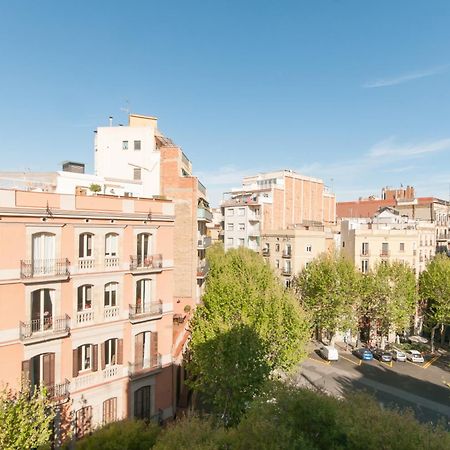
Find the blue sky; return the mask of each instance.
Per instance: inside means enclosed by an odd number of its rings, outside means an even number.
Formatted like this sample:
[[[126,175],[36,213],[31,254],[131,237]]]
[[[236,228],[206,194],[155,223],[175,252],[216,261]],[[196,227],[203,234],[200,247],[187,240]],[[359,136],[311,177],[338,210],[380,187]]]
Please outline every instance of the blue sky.
[[[88,162],[88,169],[93,169],[93,129],[107,123],[110,114],[116,123],[126,123],[127,100],[131,112],[158,116],[161,130],[179,144],[193,162],[194,169],[209,190],[214,204],[219,201],[221,192],[239,184],[242,177],[256,172],[290,168],[322,179],[335,190],[340,201],[378,193],[383,185],[414,184],[419,195],[449,196],[450,173],[450,1],[378,0],[334,0],[146,1],[0,1],[0,57],[0,106],[1,170],[55,170],[64,159]]]

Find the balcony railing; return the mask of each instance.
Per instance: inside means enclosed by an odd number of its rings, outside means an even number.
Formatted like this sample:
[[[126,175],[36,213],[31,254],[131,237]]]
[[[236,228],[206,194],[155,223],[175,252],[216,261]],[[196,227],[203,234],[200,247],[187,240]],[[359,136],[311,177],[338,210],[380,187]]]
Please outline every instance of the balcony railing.
[[[129,377],[133,377],[146,374],[151,372],[157,370],[161,369],[162,365],[162,358],[161,354],[158,354],[154,361],[148,361],[137,363],[128,363]]]
[[[282,257],[285,258],[290,258],[292,257],[292,253],[293,252],[289,251],[284,250],[282,254]]]
[[[209,265],[205,263],[201,264],[197,267],[197,278],[205,278],[209,270]]]
[[[95,259],[91,257],[83,257],[78,259],[78,266],[79,270],[91,270],[95,268]]]
[[[70,317],[67,315],[56,317],[47,317],[42,320],[38,319],[32,320],[28,322],[20,322],[20,340],[26,340],[41,337],[45,337],[59,334],[64,335],[69,333],[70,329]]]
[[[362,257],[369,257],[370,255],[370,253],[368,249],[366,250],[361,250],[360,255]]]
[[[204,207],[199,206],[197,209],[197,220],[203,221],[202,220],[206,221],[211,222],[213,218],[212,212],[208,209]]]
[[[206,188],[200,181],[199,179],[198,182],[198,189],[202,194],[206,196]]]
[[[292,273],[292,269],[289,267],[284,267],[282,270],[282,275],[286,276],[290,276]]]
[[[45,277],[55,277],[60,276],[69,277],[70,273],[69,271],[70,263],[67,258],[62,258],[58,259],[43,259],[21,260],[21,269],[20,273],[22,279]]]
[[[94,311],[92,310],[84,310],[86,311],[81,311],[77,312],[77,324],[83,324],[93,322],[94,318]]]
[[[119,306],[110,306],[104,308],[104,319],[108,320],[113,319],[119,317],[119,311],[120,313]]]
[[[162,316],[162,302],[160,301],[156,303],[152,303],[149,305],[142,304],[134,305],[129,305],[129,320],[134,321],[144,320],[151,317]]]
[[[117,376],[119,372],[119,365],[113,365],[108,367],[107,367],[102,371],[104,380],[105,379],[108,379],[113,378]]]
[[[388,250],[381,250],[380,255],[380,257],[385,257],[385,258],[390,256],[390,251]]]
[[[197,243],[197,247],[201,249],[205,248],[205,249],[211,246],[211,237],[207,236],[203,236],[199,238]]]
[[[113,256],[105,256],[104,263],[105,268],[109,268],[118,267],[119,265],[119,257]]]
[[[254,222],[259,222],[261,219],[261,215],[259,214],[255,214],[249,213],[247,216],[248,220]]]
[[[265,256],[270,256],[270,249],[266,248],[263,248],[262,251],[262,255]]]
[[[154,255],[140,256],[141,255],[135,256],[130,256],[130,271],[158,270],[163,268],[162,254],[155,254]]]
[[[436,240],[439,241],[446,241],[448,239],[448,235],[441,233],[436,236]]]

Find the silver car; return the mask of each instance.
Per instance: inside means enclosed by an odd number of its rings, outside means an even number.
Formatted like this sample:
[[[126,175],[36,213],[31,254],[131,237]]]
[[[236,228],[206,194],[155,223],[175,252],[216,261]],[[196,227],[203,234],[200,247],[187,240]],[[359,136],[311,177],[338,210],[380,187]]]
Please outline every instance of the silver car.
[[[400,362],[405,362],[406,360],[406,354],[400,350],[399,350],[396,349],[391,352],[394,360]]]

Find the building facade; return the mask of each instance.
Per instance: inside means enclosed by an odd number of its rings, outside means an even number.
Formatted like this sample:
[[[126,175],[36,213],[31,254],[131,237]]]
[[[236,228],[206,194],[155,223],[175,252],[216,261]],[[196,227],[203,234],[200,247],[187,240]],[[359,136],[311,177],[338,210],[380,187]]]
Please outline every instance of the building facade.
[[[174,301],[173,291],[174,241],[174,204],[170,200],[125,198],[32,192],[13,190],[0,190],[0,299],[0,340],[1,380],[17,389],[24,378],[34,385],[45,384],[58,412],[55,427],[57,441],[69,430],[79,437],[90,431],[93,427],[126,417],[150,418],[157,415],[162,419],[172,416],[174,411],[172,364]]]

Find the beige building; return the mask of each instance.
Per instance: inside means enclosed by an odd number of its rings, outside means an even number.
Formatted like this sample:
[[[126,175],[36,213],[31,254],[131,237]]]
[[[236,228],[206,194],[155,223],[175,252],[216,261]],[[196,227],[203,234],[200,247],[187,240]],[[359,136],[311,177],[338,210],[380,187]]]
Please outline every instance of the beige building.
[[[330,251],[333,247],[333,241],[331,230],[320,226],[300,226],[282,230],[265,232],[261,237],[261,253],[275,270],[282,280],[283,284],[288,288],[291,284],[292,278],[296,275],[315,258],[322,254]]]
[[[342,253],[351,259],[361,272],[366,273],[384,261],[401,261],[412,267],[417,275],[425,269],[427,261],[434,256],[436,247],[435,236],[435,225],[431,223],[413,220],[399,214],[399,212],[390,208],[384,208],[370,219],[351,219],[343,220],[341,224],[341,245]]]

